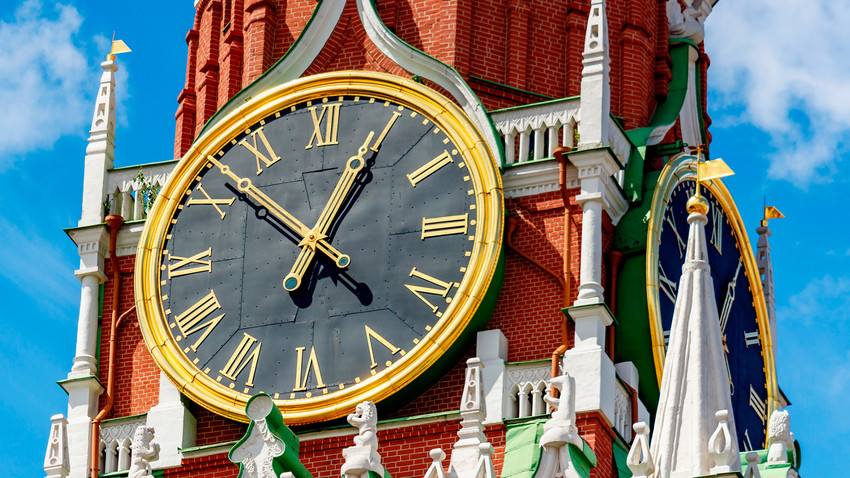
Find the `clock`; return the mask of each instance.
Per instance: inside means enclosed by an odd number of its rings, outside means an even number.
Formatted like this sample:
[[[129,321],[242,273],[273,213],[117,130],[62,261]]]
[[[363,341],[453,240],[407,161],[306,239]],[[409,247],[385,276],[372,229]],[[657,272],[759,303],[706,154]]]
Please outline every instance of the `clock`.
[[[722,339],[740,450],[763,449],[768,416],[774,408],[777,395],[769,325],[758,271],[742,221],[729,192],[719,180],[702,181],[701,193],[708,201],[709,207],[705,229],[707,251],[719,316]],[[696,192],[696,157],[681,155],[668,163],[662,171],[653,196],[649,218],[646,268],[648,309],[654,361],[659,384],[662,376],[664,360],[688,238],[687,202]]]
[[[491,312],[501,283],[503,199],[497,164],[477,129],[454,103],[425,86],[384,73],[344,72],[310,76],[265,92],[225,118],[196,142],[178,165],[154,204],[141,238],[136,261],[136,293],[140,323],[146,344],[159,367],[190,399],[228,418],[247,422],[243,408],[252,395],[263,392],[272,397],[289,425],[342,417],[363,400],[400,402],[452,365],[473,332],[483,327]]]

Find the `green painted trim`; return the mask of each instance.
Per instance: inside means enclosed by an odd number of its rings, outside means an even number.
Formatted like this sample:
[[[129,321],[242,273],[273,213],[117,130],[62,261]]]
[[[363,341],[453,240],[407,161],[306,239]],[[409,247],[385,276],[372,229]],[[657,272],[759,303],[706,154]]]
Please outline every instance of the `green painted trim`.
[[[170,160],[148,163],[140,164],[128,166],[116,167],[106,170],[109,172],[114,172],[126,170],[157,166],[172,164],[175,164],[179,162],[179,158]]]
[[[518,426],[528,422],[532,422],[538,420],[547,420],[551,418],[551,414],[542,414],[538,415],[533,415],[525,417],[505,419],[503,419],[503,423],[507,426]]]
[[[583,309],[588,308],[592,308],[599,307],[600,305],[604,307],[608,314],[613,320],[612,325],[618,325],[618,320],[611,311],[607,303],[604,302],[596,304],[590,304],[566,307],[561,309],[562,313],[568,318],[573,319],[569,314],[570,311]]]
[[[547,157],[521,162],[513,162],[515,163],[501,165],[501,169],[504,170],[519,166],[523,166],[531,164],[538,164],[546,162],[554,161],[556,159],[553,157]]]
[[[95,224],[83,226],[75,226],[61,229],[70,237],[70,233],[78,231],[100,227],[104,227],[107,225],[104,223]]]
[[[135,419],[145,417],[147,416],[147,413],[141,413],[143,414],[139,414],[121,417],[100,420],[102,424],[105,424],[118,421],[125,420]]]
[[[109,473],[102,473],[97,476],[107,478],[119,478],[128,476],[129,469],[124,471],[115,472]],[[151,475],[155,478],[162,478],[164,475],[164,469],[153,469]]]
[[[625,169],[624,184],[627,199],[631,202],[636,202],[642,199],[643,188],[644,164],[646,157],[646,144],[651,134],[659,127],[675,123],[683,105],[687,91],[688,81],[689,47],[697,47],[690,41],[672,41],[670,45],[670,54],[672,61],[671,73],[672,77],[669,85],[667,98],[656,106],[656,109],[647,127],[630,130],[626,132],[627,137],[638,149],[633,150]]]
[[[216,444],[189,447],[185,448],[178,448],[178,450],[181,454],[184,453],[190,453],[197,452],[220,447],[226,447],[228,446],[232,448],[238,441],[229,441]]]
[[[582,438],[582,449],[580,450],[575,445],[569,444],[568,449],[571,461],[575,468],[575,471],[583,478],[589,478],[591,469],[596,467],[598,463],[597,458],[591,447]]]
[[[260,393],[248,400],[245,407],[246,415],[253,401],[259,398],[267,399],[270,404],[269,412],[264,418],[265,424],[270,434],[282,443],[283,450],[282,454],[272,459],[272,467],[274,471],[274,476],[279,476],[285,472],[291,472],[295,478],[314,478],[299,459],[299,439],[295,434],[283,421],[282,414],[269,395]],[[248,426],[244,436],[233,446],[228,454],[228,460],[239,465],[239,472],[236,478],[241,478],[244,473],[244,465],[233,457],[234,453],[250,439],[256,422],[252,419]]]
[[[552,100],[556,98],[550,96],[525,90],[482,78],[471,75],[468,75],[469,78],[478,81],[513,91],[528,95],[536,96]],[[372,0],[374,4],[375,0]]]
[[[406,417],[394,418],[390,419],[380,420],[377,423],[378,425],[394,423],[399,423],[431,419],[431,418],[446,417],[459,414],[459,410],[452,410],[454,411],[437,412]]]
[[[550,417],[544,416],[535,418],[525,418],[516,420],[506,421],[505,445],[501,478],[532,478],[539,466],[541,452],[539,442],[543,432],[543,425]]]
[[[565,153],[568,157],[572,155],[585,153],[589,151],[599,151],[606,150],[615,161],[621,170],[624,166],[619,159],[616,154],[611,147],[607,146],[601,146],[599,147],[583,149],[574,149],[566,153]]]
[[[633,475],[627,464],[627,459],[629,448],[618,434],[613,443],[613,455],[614,461],[618,474],[618,478],[631,478]]]
[[[579,95],[567,97],[554,99],[541,102],[504,108],[496,110],[490,112],[491,115],[500,113],[528,108],[554,104],[576,100],[580,99]],[[488,81],[487,79],[482,81]],[[476,78],[471,76],[470,76],[472,78]]]
[[[55,383],[58,385],[68,394],[68,390],[65,388],[65,384],[72,383],[76,382],[93,380],[97,382],[105,392],[106,388],[100,381],[98,377],[91,375],[90,376],[80,377],[60,380]]]

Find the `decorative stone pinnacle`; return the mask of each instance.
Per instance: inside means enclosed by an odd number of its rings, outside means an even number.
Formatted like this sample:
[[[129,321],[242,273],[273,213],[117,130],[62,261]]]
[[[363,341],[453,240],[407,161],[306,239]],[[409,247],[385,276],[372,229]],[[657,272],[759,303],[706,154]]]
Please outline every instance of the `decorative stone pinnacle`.
[[[159,459],[160,446],[156,443],[152,441],[154,437],[155,433],[154,429],[145,425],[141,425],[136,428],[131,447],[131,462],[128,474],[128,478],[138,478],[151,477],[153,472],[149,462]]]
[[[349,478],[360,477],[366,475],[371,471],[381,477],[385,475],[385,470],[381,463],[381,457],[378,453],[377,420],[377,409],[372,401],[364,401],[356,406],[355,413],[347,415],[347,420],[350,425],[358,428],[358,435],[353,438],[355,445],[343,450],[344,463],[341,468],[341,474]]]
[[[647,478],[654,472],[655,468],[650,450],[649,441],[649,427],[644,421],[633,424],[635,436],[626,459],[627,466],[633,472],[633,478]]]

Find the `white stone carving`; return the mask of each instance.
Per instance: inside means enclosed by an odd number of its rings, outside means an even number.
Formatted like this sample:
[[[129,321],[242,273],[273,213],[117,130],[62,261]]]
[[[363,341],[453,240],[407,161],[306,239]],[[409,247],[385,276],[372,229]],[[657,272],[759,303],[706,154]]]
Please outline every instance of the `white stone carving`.
[[[631,394],[619,381],[616,385],[614,399],[614,410],[613,425],[625,440],[627,443],[631,441],[632,435],[632,405]]]
[[[492,113],[491,118],[502,139],[505,152],[505,165],[552,157],[554,149],[559,146],[574,147],[574,131],[578,123],[580,103],[578,97],[500,110]],[[519,148],[516,147],[516,138],[519,134]]]
[[[787,451],[791,450],[796,453],[794,445],[794,435],[791,431],[790,420],[790,414],[785,410],[777,410],[772,413],[769,419],[767,443],[768,450],[767,461],[767,465],[784,464],[788,463]]]
[[[717,420],[717,427],[709,439],[708,443],[709,453],[715,465],[710,470],[712,474],[729,473],[735,471],[729,466],[732,450],[732,436],[729,426],[729,414],[728,410],[721,410],[714,413]]]
[[[152,477],[151,461],[156,461],[159,457],[159,452],[160,448],[158,444],[152,441],[155,434],[154,428],[142,425],[138,427],[135,432],[132,444],[132,458],[128,473],[128,478],[135,478]]]
[[[233,463],[242,463],[242,478],[277,478],[273,468],[273,460],[284,453],[286,445],[272,433],[266,420],[271,408],[275,406],[271,398],[266,395],[261,395],[252,399],[246,409],[246,413],[251,420],[253,425],[248,436],[241,444],[230,451],[229,458]]]
[[[649,426],[644,422],[638,422],[633,425],[634,432],[636,433],[635,437],[626,459],[627,466],[631,471],[634,478],[646,478],[652,475],[655,469],[649,443]]]
[[[51,428],[44,463],[44,470],[47,478],[64,478],[68,476],[69,472],[69,455],[67,439],[67,426],[68,422],[62,414],[51,416]]]
[[[611,127],[610,112],[610,85],[609,80],[610,64],[608,45],[608,40],[606,6],[605,0],[592,0],[587,23],[583,56],[583,65],[581,87],[581,121],[579,125],[580,140],[579,148],[584,149],[605,146],[609,139],[609,132]]]
[[[699,51],[693,47],[689,45],[688,50],[689,55],[688,60],[688,67],[687,88],[683,104],[679,114],[682,138],[682,141],[693,146],[703,144],[700,109],[699,103],[701,95],[697,88],[697,76],[699,73],[696,63],[699,58]],[[651,140],[656,142],[656,135],[660,134],[662,129],[666,135],[666,131],[670,128],[662,128],[653,132]],[[657,138],[658,142],[663,138]]]
[[[428,453],[432,460],[432,464],[430,465],[423,478],[448,478],[441,462],[447,457],[441,448],[435,448]]]
[[[498,140],[492,127],[489,117],[475,94],[458,72],[451,67],[407,45],[386,28],[378,16],[374,2],[367,0],[356,0],[358,12],[362,24],[369,38],[382,53],[405,70],[433,81],[455,99],[470,119],[478,128],[494,157],[498,158],[500,149]]]
[[[727,466],[732,473],[741,470],[733,415],[728,415],[728,436],[723,436],[730,449],[724,461],[716,462],[705,444],[717,427],[715,415],[716,410],[731,410],[732,406],[712,277],[707,259],[705,232],[706,215],[696,210],[688,215],[689,231],[685,262],[679,284],[679,290],[674,310],[651,446],[651,450],[658,476],[707,476],[713,468]]]
[[[550,387],[559,390],[560,396],[556,400],[548,392],[544,399],[554,410],[551,417],[544,425],[544,432],[540,440],[541,454],[538,469],[534,478],[553,478],[557,477],[572,478],[580,477],[573,467],[568,448],[571,443],[580,449],[584,447],[576,425],[575,396],[575,380],[567,374],[550,379]]]
[[[480,457],[476,468],[474,472],[469,478],[496,478],[496,476],[492,456],[495,451],[493,446],[488,443],[481,443],[479,446],[479,453]]]
[[[147,420],[142,416],[111,420],[101,424],[99,451],[100,460],[99,469],[104,473],[109,473],[128,470],[131,465],[131,447],[139,429],[144,428]]]
[[[718,0],[685,0],[686,8],[685,6],[684,11],[677,0],[667,0],[666,8],[667,8],[668,25],[669,33],[671,38],[686,38],[691,40],[698,44],[703,41],[705,33],[704,30],[704,23],[707,17],[711,12],[714,4]]]
[[[461,399],[460,409],[461,417],[461,428],[457,433],[459,440],[454,444],[449,467],[449,477],[463,477],[472,476],[478,466],[481,457],[480,450],[480,445],[487,442],[484,432],[483,422],[485,417],[483,388],[482,387],[482,363],[477,357],[467,360],[467,366],[463,393]]]
[[[743,478],[760,478],[760,472],[758,466],[760,462],[759,456],[757,452],[748,452],[746,455],[747,467],[743,474]]]
[[[347,415],[347,420],[350,425],[358,428],[358,435],[354,437],[355,445],[342,450],[345,461],[341,468],[341,474],[349,478],[368,478],[369,470],[383,477],[385,470],[381,463],[381,457],[378,453],[377,422],[377,409],[372,401],[364,401],[356,406],[355,413]]]
[[[550,411],[544,397],[547,393],[549,385],[547,381],[551,375],[549,364],[533,363],[524,364],[510,364],[506,367],[505,396],[509,397],[509,401],[506,405],[505,418],[521,418],[538,415],[542,415]]]

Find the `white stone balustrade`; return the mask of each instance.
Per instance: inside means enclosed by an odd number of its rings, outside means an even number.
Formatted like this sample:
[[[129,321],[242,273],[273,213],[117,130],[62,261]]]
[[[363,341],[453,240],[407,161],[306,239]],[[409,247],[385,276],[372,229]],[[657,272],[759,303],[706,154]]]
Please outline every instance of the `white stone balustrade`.
[[[100,459],[99,468],[103,474],[129,470],[130,466],[132,440],[137,427],[146,424],[146,416],[135,416],[107,421],[101,424],[100,441]]]
[[[505,410],[506,418],[522,418],[551,413],[550,409],[543,398],[548,390],[547,381],[550,377],[550,367],[548,362],[531,362],[523,363],[506,364],[506,379],[503,383],[505,387],[505,396],[508,402]]]
[[[568,98],[524,106],[505,109],[492,112],[491,117],[496,128],[503,141],[505,152],[505,165],[519,163],[553,157],[553,150],[560,145],[574,147],[575,131],[578,121],[579,101],[577,97]]]
[[[631,393],[623,384],[618,381],[615,389],[614,402],[614,408],[613,427],[617,430],[627,443],[631,442],[633,429],[632,428],[633,423],[632,400]]]
[[[125,167],[108,170],[106,181],[107,200],[110,206],[108,211],[104,211],[104,214],[120,214],[126,222],[145,219],[147,214],[141,192],[143,186],[137,179],[140,169],[147,183],[157,190],[163,186],[173,170],[175,163],[169,160],[168,162],[149,164],[151,165]]]

